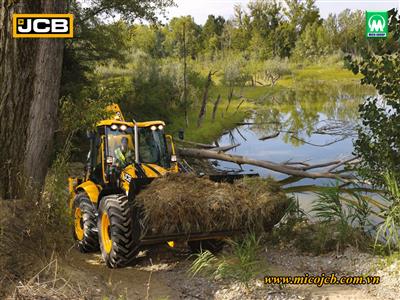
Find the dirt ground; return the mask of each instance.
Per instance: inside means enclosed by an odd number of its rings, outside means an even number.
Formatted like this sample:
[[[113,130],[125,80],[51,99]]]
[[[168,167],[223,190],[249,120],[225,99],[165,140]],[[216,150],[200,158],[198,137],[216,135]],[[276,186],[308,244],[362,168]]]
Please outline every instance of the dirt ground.
[[[383,263],[381,259],[370,254],[362,253],[349,247],[343,254],[332,253],[316,256],[302,254],[292,247],[288,246],[279,248],[273,245],[264,245],[261,257],[268,267],[268,275],[276,275],[280,276],[329,273],[336,273],[336,275],[371,275],[382,276],[380,285],[360,286],[327,286],[319,287],[312,285],[296,286],[292,285],[282,286],[265,286],[261,277],[253,281],[248,288],[236,282],[218,281],[199,276],[193,278],[187,272],[192,259],[186,247],[171,249],[166,245],[158,247],[154,247],[146,252],[142,252],[135,265],[126,268],[113,270],[106,267],[99,253],[89,254],[82,254],[72,247],[67,251],[66,255],[57,258],[58,265],[50,276],[63,278],[65,285],[75,290],[74,296],[65,292],[65,297],[39,297],[34,299],[92,299],[96,300],[115,299],[121,300],[150,299],[158,300],[167,299],[214,299],[218,300],[243,299],[297,299],[336,300],[352,299],[356,300],[389,299],[399,299],[398,294],[400,290],[400,266],[397,259],[390,263]],[[6,205],[0,201],[0,226],[8,216],[13,214],[14,205]],[[62,289],[64,285],[56,286],[50,281],[53,289]],[[18,284],[27,287],[30,282]],[[11,294],[7,299],[14,299]],[[0,273],[0,281],[4,279]]]
[[[69,276],[69,280],[79,284],[80,288],[85,291],[87,299],[215,299],[219,300],[238,299],[316,299],[320,300],[335,299],[341,300],[348,299],[362,300],[377,299],[399,299],[397,294],[400,289],[398,268],[388,267],[374,273],[374,267],[379,263],[377,259],[368,254],[362,254],[353,249],[349,249],[342,255],[337,255],[333,253],[321,256],[309,256],[300,254],[292,249],[279,249],[267,247],[263,256],[269,267],[268,275],[302,275],[307,272],[317,274],[334,272],[338,275],[349,274],[366,274],[382,276],[382,283],[377,286],[327,286],[319,287],[311,285],[299,286],[265,286],[261,278],[251,283],[250,287],[246,288],[238,283],[212,280],[204,277],[192,277],[186,272],[190,264],[190,257],[185,249],[170,249],[166,246],[154,248],[140,257],[135,265],[122,269],[111,270],[104,265],[99,254],[82,254],[74,249],[70,250],[67,257],[62,262],[62,274]]]

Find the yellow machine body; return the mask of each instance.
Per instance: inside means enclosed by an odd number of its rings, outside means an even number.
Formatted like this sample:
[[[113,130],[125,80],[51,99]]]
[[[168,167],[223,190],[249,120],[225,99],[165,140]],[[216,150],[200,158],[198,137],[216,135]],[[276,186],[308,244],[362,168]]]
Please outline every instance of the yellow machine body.
[[[114,268],[128,265],[134,259],[141,248],[158,243],[167,243],[169,247],[175,247],[175,241],[186,241],[190,247],[202,249],[208,245],[214,249],[221,246],[221,239],[231,232],[194,232],[188,233],[178,232],[174,234],[162,235],[153,234],[151,230],[147,230],[143,221],[141,207],[135,205],[136,196],[144,185],[150,184],[153,179],[164,176],[169,173],[177,173],[179,169],[172,137],[164,133],[165,124],[163,121],[131,122],[126,121],[118,105],[114,104],[107,109],[114,116],[98,123],[95,132],[89,132],[90,149],[87,159],[84,176],[80,178],[69,178],[70,202],[71,214],[74,219],[73,224],[74,228],[73,233],[77,247],[83,252],[101,251],[104,260],[108,266]]]
[[[106,173],[107,159],[106,151],[107,146],[110,147],[110,140],[106,133],[98,136],[99,145],[98,146],[98,162],[101,163],[101,172],[98,177],[98,182],[94,182],[91,176],[93,172],[90,167],[86,168],[86,173],[84,178],[69,178],[69,182],[70,200],[69,205],[72,209],[74,199],[77,193],[82,192],[86,193],[91,202],[97,205],[101,199],[103,190],[107,190],[108,194],[113,189],[120,193],[124,193],[128,194],[130,191],[130,182],[135,179],[140,178],[152,179],[166,175],[168,173],[176,173],[179,171],[178,164],[175,157],[175,149],[172,137],[168,135],[160,134],[160,137],[165,139],[165,143],[169,143],[170,152],[169,154],[172,158],[168,167],[160,165],[156,163],[140,162],[142,161],[132,163],[119,170],[118,175],[118,180],[111,182],[109,177]],[[137,130],[143,130],[156,128],[157,129],[165,127],[165,123],[161,121],[133,122],[126,122],[124,117],[118,105],[114,104],[106,109],[115,116],[111,119],[103,120],[97,123],[97,128],[100,132],[102,128],[110,128],[114,126],[126,128],[132,132],[137,128]],[[139,148],[139,145],[134,146]]]

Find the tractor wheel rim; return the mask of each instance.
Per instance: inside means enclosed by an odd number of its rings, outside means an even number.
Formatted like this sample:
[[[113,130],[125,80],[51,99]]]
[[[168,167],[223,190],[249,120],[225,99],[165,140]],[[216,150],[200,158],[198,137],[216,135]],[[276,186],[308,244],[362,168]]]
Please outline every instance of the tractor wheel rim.
[[[75,209],[75,220],[74,225],[75,223],[74,229],[75,227],[75,232],[76,236],[79,241],[82,241],[84,237],[84,233],[82,216],[82,212],[80,208],[79,207]]]
[[[110,236],[110,221],[108,215],[105,213],[102,214],[101,223],[101,230],[102,242],[104,249],[107,254],[111,252],[112,248],[112,240]]]

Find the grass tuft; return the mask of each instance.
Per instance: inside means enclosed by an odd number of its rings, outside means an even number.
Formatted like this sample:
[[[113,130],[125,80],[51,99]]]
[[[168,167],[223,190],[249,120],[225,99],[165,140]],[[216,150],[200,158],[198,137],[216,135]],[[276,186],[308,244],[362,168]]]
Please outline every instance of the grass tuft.
[[[195,258],[189,270],[192,276],[196,276],[202,274],[217,280],[222,279],[235,280],[247,286],[251,280],[261,275],[265,275],[268,269],[265,263],[258,258],[261,250],[260,239],[254,234],[249,234],[241,241],[230,241],[231,247],[231,252],[218,257],[207,251],[194,255]]]

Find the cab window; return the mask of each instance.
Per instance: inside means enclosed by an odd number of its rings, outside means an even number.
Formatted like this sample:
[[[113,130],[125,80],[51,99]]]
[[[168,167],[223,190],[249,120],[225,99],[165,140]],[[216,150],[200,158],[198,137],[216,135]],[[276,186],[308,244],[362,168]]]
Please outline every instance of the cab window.
[[[155,126],[150,127],[142,128],[139,129],[139,157],[141,162],[159,165],[169,169],[170,163],[167,152],[168,153],[163,130],[161,130]]]
[[[107,142],[108,148],[107,158],[112,157],[113,165],[121,166],[120,158],[118,154],[122,152],[126,160],[125,165],[134,161],[134,152],[133,133],[132,128],[129,127],[123,130],[119,127],[115,129],[108,127],[106,137],[107,135]],[[127,143],[127,149],[123,149],[122,144],[124,139]]]

